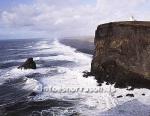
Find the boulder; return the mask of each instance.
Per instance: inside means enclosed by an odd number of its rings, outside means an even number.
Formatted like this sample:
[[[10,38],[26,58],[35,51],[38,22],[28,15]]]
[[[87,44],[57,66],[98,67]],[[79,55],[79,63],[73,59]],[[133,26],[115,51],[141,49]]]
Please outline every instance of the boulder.
[[[26,69],[36,69],[36,64],[33,60],[33,58],[28,58],[22,65],[17,68],[19,69],[23,69],[21,68]]]
[[[126,96],[130,97],[134,97],[134,94],[126,94]]]
[[[98,81],[100,83],[104,82],[105,81],[111,84],[115,84],[115,88],[116,87],[122,88],[130,86],[137,88],[150,88],[150,22],[142,21],[126,21],[122,22],[113,22],[105,24],[99,25],[95,33],[95,38],[94,42],[95,46],[95,51],[91,65],[91,72],[95,77]]]

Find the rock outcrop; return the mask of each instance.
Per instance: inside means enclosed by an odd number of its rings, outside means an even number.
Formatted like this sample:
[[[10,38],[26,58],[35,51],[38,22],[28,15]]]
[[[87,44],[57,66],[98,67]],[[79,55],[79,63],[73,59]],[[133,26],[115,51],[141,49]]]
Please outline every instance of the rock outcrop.
[[[33,60],[33,58],[29,58],[24,62],[26,63],[23,63],[20,67],[19,65],[18,69],[23,69],[21,68],[26,69],[36,69],[36,64]]]
[[[101,83],[105,81],[108,83],[115,83],[115,87],[125,87],[130,86],[140,88],[150,88],[150,22],[142,21],[126,21],[124,22],[115,22],[99,25],[96,31],[95,36],[95,51],[91,65],[91,73],[95,76],[99,83]]]

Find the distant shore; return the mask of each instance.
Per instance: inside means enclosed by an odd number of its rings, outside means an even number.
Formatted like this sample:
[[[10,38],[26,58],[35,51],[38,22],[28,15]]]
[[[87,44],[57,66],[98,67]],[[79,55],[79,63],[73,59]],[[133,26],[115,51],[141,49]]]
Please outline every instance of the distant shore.
[[[87,38],[83,39],[74,39],[70,38],[72,39],[61,39],[60,42],[64,44],[72,47],[77,49],[78,51],[89,54],[93,54],[94,52],[94,40],[93,42],[94,38],[89,38],[85,39]]]

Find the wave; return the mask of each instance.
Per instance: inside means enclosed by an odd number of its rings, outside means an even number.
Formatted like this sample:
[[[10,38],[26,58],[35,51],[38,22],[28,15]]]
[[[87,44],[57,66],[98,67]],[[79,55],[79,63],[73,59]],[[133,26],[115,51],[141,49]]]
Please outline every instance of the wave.
[[[21,90],[36,91],[40,93],[33,98],[34,102],[35,101],[51,99],[59,99],[67,101],[71,101],[75,102],[75,105],[71,107],[78,112],[84,115],[90,116],[91,115],[100,115],[100,113],[106,114],[106,111],[124,103],[131,100],[136,99],[145,104],[146,104],[149,99],[150,93],[147,89],[136,89],[130,92],[135,94],[137,95],[133,98],[129,98],[124,96],[130,91],[123,89],[117,89],[112,85],[108,85],[105,83],[100,87],[94,78],[95,77],[84,78],[82,72],[86,70],[90,71],[90,66],[92,58],[92,55],[87,54],[76,50],[77,49],[63,44],[56,40],[52,41],[54,42],[44,41],[38,41],[31,46],[31,45],[26,48],[31,52],[30,55],[37,54],[34,58],[37,64],[38,69],[34,70],[30,69],[31,70],[21,70],[16,68],[16,66],[11,67],[1,70],[0,71],[1,85],[7,82],[5,81],[12,80],[24,79],[26,80]],[[140,93],[148,93],[144,100]],[[118,95],[123,95],[124,99],[117,99],[116,96],[120,96]],[[5,63],[14,62],[17,60],[12,60],[5,61]],[[27,60],[23,58],[16,61],[21,62]],[[78,89],[85,89],[82,91],[72,92]],[[131,111],[126,110],[124,115],[128,114]],[[98,90],[98,93],[91,91]],[[115,113],[119,112],[115,108]],[[60,110],[59,106],[57,110]],[[143,111],[147,111],[144,108]],[[20,53],[15,55],[22,54]]]
[[[39,49],[35,52],[40,54],[43,53],[47,54],[48,53],[54,53],[58,54],[55,56],[43,57],[41,56],[33,58],[38,61],[42,61],[41,60],[49,62],[50,61],[63,61],[65,60],[74,62],[77,65],[72,66],[69,65],[65,67],[60,65],[53,67],[43,67],[39,68],[36,70],[21,70],[14,68],[14,67],[3,75],[6,79],[7,75],[9,79],[10,78],[10,74],[12,78],[18,78],[16,77],[26,76],[31,77],[36,79],[36,74],[34,78],[33,75],[34,74],[40,73],[40,75],[38,81],[42,84],[44,88],[59,87],[57,88],[61,87],[66,88],[65,86],[67,85],[67,88],[75,88],[79,87],[80,88],[87,88],[87,86],[95,88],[97,88],[97,84],[96,80],[92,77],[87,79],[82,77],[82,72],[86,70],[90,70],[90,66],[91,58],[93,56],[86,54],[75,50],[77,49],[65,45],[58,42],[60,41],[56,40],[50,44],[47,44],[49,43],[45,41],[41,41],[32,46],[34,47],[33,48]],[[44,92],[38,96],[36,96],[36,99],[45,99],[51,97],[53,97],[61,99],[65,98],[70,99],[74,98],[75,99],[79,98],[79,96],[83,99],[85,99],[85,95],[82,95],[82,93],[78,94],[79,93],[73,94],[67,94],[69,93],[64,94],[60,94],[58,93],[50,95],[52,94],[48,92]],[[83,103],[89,106],[90,106],[89,101],[91,101],[93,99],[93,95],[89,95],[86,99],[87,102],[85,102]],[[20,61],[26,60],[24,59],[20,59]],[[53,72],[53,76],[52,74]]]

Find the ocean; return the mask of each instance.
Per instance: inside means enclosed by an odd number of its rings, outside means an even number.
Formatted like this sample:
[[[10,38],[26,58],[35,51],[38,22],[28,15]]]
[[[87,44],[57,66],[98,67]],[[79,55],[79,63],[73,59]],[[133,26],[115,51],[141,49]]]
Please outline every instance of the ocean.
[[[143,102],[143,96],[140,96],[142,92],[148,93],[150,92],[145,89],[132,91],[132,93],[137,93],[134,98],[129,98],[119,99],[115,97],[118,95],[124,95],[128,92],[122,88],[122,90],[116,89],[111,85],[107,85],[104,83],[101,87],[97,82],[93,76],[87,78],[83,77],[83,71],[90,71],[91,61],[93,56],[91,51],[92,47],[84,47],[88,44],[82,45],[77,43],[73,44],[62,42],[56,39],[53,40],[35,39],[25,40],[1,40],[0,43],[0,108],[0,116],[92,116],[111,115],[128,116],[132,114],[132,116],[137,116],[138,113],[141,116],[143,111],[144,112],[143,116],[148,116],[150,106],[145,104],[149,99],[149,94],[147,96]],[[37,65],[37,70],[30,69],[26,70],[16,68],[32,56]],[[132,106],[129,108],[128,106]]]

